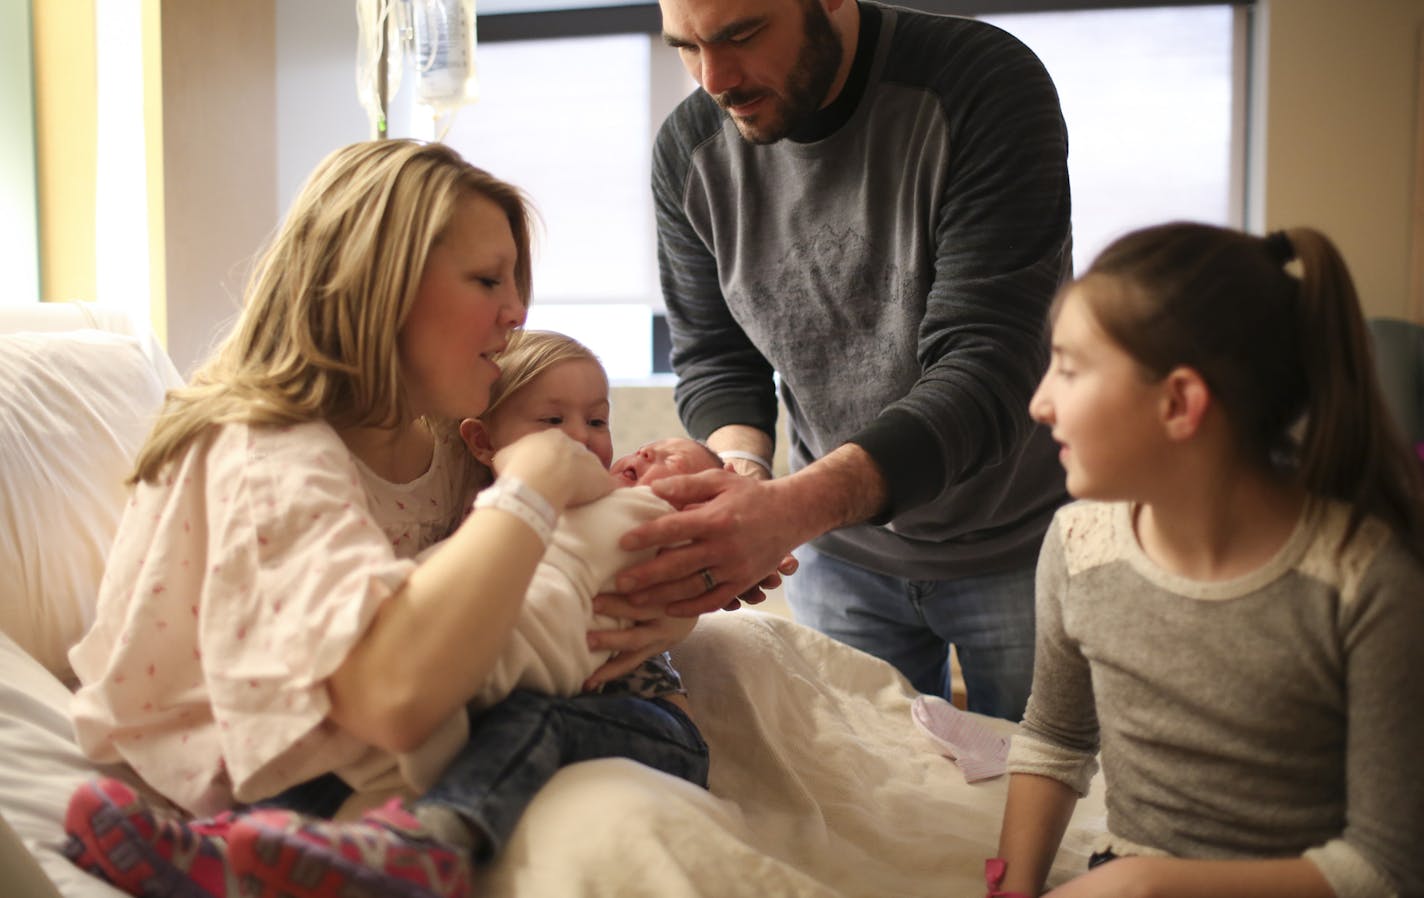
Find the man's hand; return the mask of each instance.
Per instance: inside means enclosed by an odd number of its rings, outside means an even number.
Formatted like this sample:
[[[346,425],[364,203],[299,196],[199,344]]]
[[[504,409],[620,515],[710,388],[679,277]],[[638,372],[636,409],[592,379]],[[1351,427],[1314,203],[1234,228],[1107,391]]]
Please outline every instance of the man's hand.
[[[766,592],[777,588],[783,583],[783,577],[793,575],[799,566],[798,560],[791,554],[787,554],[778,565],[776,570],[751,587],[739,594],[725,605],[722,610],[732,611],[737,610],[744,604],[756,605],[765,601],[767,597]]]
[[[778,481],[757,481],[721,469],[692,475],[666,478],[651,485],[655,492],[681,510],[640,525],[624,535],[619,544],[629,551],[656,545],[662,549],[656,557],[619,573],[616,585],[632,604],[666,606],[669,615],[692,616],[735,605],[744,594],[750,602],[764,599],[763,589],[779,585],[781,573],[794,572],[796,562],[788,553],[808,534],[806,524],[794,518],[790,504],[777,498]]]
[[[653,491],[680,510],[637,526],[621,537],[620,546],[629,552],[655,546],[659,551],[655,557],[620,572],[616,588],[634,604],[666,605],[668,615],[689,616],[724,608],[755,587],[762,588],[795,570],[795,559],[788,556],[794,547],[837,527],[868,519],[880,511],[887,500],[884,479],[871,457],[858,445],[846,444],[792,475],[767,481],[755,480],[723,469],[664,479],[652,484]]]

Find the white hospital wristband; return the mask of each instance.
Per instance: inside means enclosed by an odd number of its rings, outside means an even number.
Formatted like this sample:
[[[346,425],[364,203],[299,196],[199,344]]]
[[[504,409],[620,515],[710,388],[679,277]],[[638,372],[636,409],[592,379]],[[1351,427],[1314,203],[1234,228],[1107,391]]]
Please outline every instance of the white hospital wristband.
[[[740,450],[725,450],[717,453],[724,462],[733,459],[737,459],[749,461],[760,466],[767,472],[768,476],[773,476],[771,462],[763,457],[751,452]]]
[[[503,511],[518,518],[531,528],[545,545],[550,544],[557,515],[552,505],[534,489],[515,477],[506,476],[497,479],[494,484],[478,493],[473,504],[474,509],[491,508]]]

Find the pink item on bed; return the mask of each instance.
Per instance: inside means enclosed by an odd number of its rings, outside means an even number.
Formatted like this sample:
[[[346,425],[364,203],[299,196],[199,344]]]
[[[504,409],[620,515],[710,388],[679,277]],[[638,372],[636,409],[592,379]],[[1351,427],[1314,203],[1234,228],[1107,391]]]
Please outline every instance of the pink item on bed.
[[[1006,769],[1009,741],[981,724],[971,715],[958,709],[938,696],[920,695],[912,701],[911,716],[918,729],[933,741],[945,756],[951,758],[964,774],[966,781],[972,783],[1002,775]]]

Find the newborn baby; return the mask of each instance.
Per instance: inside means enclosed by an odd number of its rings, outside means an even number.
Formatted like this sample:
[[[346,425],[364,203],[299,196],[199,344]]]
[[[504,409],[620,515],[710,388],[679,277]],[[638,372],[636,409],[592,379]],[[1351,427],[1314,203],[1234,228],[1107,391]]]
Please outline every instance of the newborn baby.
[[[696,473],[707,470],[720,468],[724,465],[715,452],[705,445],[689,438],[674,437],[662,439],[646,444],[637,450],[614,461],[609,470],[619,481],[619,486],[636,485],[646,485],[668,476]]]
[[[559,518],[553,536],[526,592],[524,603],[504,650],[480,691],[467,704],[472,710],[492,706],[517,688],[568,696],[579,693],[586,679],[611,656],[611,652],[589,650],[586,640],[587,631],[625,627],[630,622],[593,613],[592,597],[612,590],[615,573],[637,561],[651,557],[655,550],[629,552],[618,547],[619,538],[635,525],[673,510],[673,505],[655,495],[647,485],[663,477],[720,468],[723,463],[711,449],[689,438],[666,438],[648,444],[610,464],[610,473],[619,487],[600,499],[565,510]],[[449,758],[450,747],[463,741],[464,728],[458,726],[444,730],[434,742],[398,759],[406,781],[423,788],[433,783]],[[671,666],[662,666],[675,679]]]
[[[471,705],[487,707],[518,687],[567,696],[577,693],[588,676],[608,659],[610,652],[589,650],[584,635],[590,630],[619,628],[629,622],[593,613],[592,597],[613,590],[614,576],[629,565],[653,556],[655,550],[625,551],[617,545],[621,536],[634,526],[673,510],[673,505],[655,495],[648,484],[667,476],[693,473],[722,467],[722,462],[710,448],[689,438],[666,438],[648,444],[614,461],[609,470],[620,488],[592,502],[567,509],[560,515],[551,541],[535,573],[509,645]]]

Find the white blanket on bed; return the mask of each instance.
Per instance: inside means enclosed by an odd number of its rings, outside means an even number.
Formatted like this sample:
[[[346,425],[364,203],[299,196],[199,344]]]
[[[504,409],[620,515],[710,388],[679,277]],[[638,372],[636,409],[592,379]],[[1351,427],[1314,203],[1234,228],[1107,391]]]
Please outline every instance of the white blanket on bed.
[[[689,686],[695,715],[711,748],[711,792],[622,759],[588,762],[565,769],[536,797],[502,857],[484,873],[475,894],[523,898],[809,896],[977,898],[983,894],[982,861],[995,852],[1006,783],[1003,777],[972,784],[911,722],[911,688],[891,667],[784,619],[743,610],[706,616],[673,655]],[[116,898],[118,892],[69,865],[58,852],[64,806],[76,785],[99,772],[80,756],[64,713],[69,693],[7,638],[0,639],[0,807],[20,838],[0,827],[0,894],[10,895],[27,852],[37,855],[66,898]],[[1100,789],[1081,803],[1055,866],[1054,883],[1083,870],[1093,837],[1104,828]],[[976,718],[1004,733],[1013,730],[1007,723]]]
[[[679,896],[982,896],[982,860],[995,851],[1005,785],[1003,777],[968,786],[954,764],[938,755],[910,721],[911,690],[890,667],[784,620],[745,611],[707,615],[675,654],[712,755],[710,792],[622,760],[596,761],[562,770],[536,798],[503,857],[482,876],[486,894],[540,898]],[[57,347],[32,364],[34,389],[4,394],[13,400],[9,447],[31,451],[36,468],[21,466],[5,455],[6,498],[28,510],[6,517],[6,539],[18,548],[1,605],[13,616],[0,637],[0,835],[0,895],[30,894],[20,876],[39,873],[34,856],[66,898],[117,898],[117,891],[71,866],[60,853],[64,808],[75,787],[101,771],[79,753],[67,715],[69,694],[54,673],[92,616],[92,600],[124,496],[114,492],[164,388],[179,380],[150,334],[139,339],[67,329],[96,327],[127,334],[126,323],[101,320],[86,304],[46,306],[0,314],[0,330],[56,330]],[[1102,823],[1101,794],[1083,802],[1060,855],[1054,878],[1082,870],[1087,847]],[[37,421],[61,421],[65,439],[26,435]],[[93,534],[94,552],[76,553],[76,533]],[[26,357],[29,337],[9,345]]]
[[[709,615],[673,654],[689,690],[694,713],[711,750],[710,792],[624,760],[594,761],[566,768],[536,797],[502,857],[486,874],[477,894],[533,896],[839,896],[979,896],[983,890],[983,860],[995,853],[1006,785],[1005,777],[973,784],[914,727],[909,710],[914,692],[891,666],[780,618],[749,611]],[[1092,839],[1104,828],[1100,787],[1081,803],[1057,860],[1053,882],[1084,870]],[[984,720],[1006,734],[1012,725]]]
[[[711,749],[711,792],[625,760],[591,761],[562,770],[535,799],[502,858],[485,873],[475,894],[523,898],[809,896],[978,898],[982,893],[982,861],[995,851],[1006,782],[1002,777],[972,785],[911,722],[911,687],[889,666],[783,619],[744,610],[706,616],[673,655],[689,686],[694,711]],[[24,848],[0,830],[0,894],[17,881],[15,866],[33,851],[67,898],[116,898],[116,891],[69,865],[59,854],[63,808],[76,785],[99,772],[79,755],[65,712],[69,693],[7,638],[0,638],[0,806]],[[1054,882],[1083,870],[1092,839],[1103,828],[1100,788],[1081,803],[1055,867]],[[1004,733],[1013,730],[1007,723],[976,718]]]

